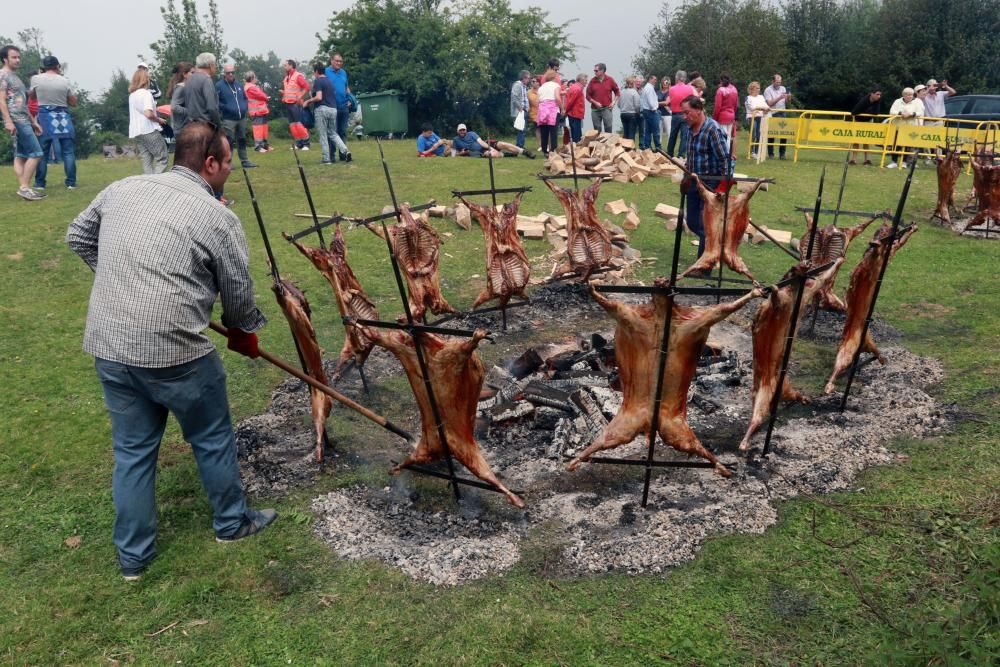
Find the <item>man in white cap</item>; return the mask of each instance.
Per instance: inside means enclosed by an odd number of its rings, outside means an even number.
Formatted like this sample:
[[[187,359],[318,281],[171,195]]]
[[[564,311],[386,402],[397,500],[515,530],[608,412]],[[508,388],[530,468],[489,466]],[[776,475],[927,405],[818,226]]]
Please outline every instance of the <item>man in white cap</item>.
[[[468,130],[467,126],[463,123],[457,126],[457,134],[452,143],[452,156],[490,157],[501,158],[506,154],[510,154],[514,156],[523,155],[531,159],[535,157],[534,152],[528,149],[522,148],[510,143],[501,141],[494,141],[488,142],[481,139],[477,133]]]

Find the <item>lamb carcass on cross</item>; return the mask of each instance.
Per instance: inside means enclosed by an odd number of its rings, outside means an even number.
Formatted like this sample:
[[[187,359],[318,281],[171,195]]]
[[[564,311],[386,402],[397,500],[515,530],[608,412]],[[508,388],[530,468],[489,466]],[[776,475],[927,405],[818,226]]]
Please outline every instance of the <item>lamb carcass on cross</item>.
[[[863,221],[849,228],[841,228],[832,223],[816,231],[811,255],[807,256],[810,235],[814,226],[812,215],[805,212],[806,228],[799,242],[799,249],[801,260],[810,260],[813,266],[820,266],[844,257],[851,242],[876,220],[883,219],[889,215],[884,213]],[[836,271],[828,282],[820,287],[819,292],[814,297],[818,303],[818,307],[824,310],[840,312],[846,312],[846,305],[833,291],[837,273]]]
[[[379,314],[373,302],[368,296],[354,274],[347,260],[347,250],[341,226],[337,225],[328,249],[309,247],[296,242],[287,234],[283,234],[323,275],[331,286],[341,316],[356,319],[379,320]],[[353,360],[358,368],[362,368],[375,344],[359,329],[352,326],[345,326],[345,341],[337,362],[333,377],[334,383],[338,380],[349,362]]]
[[[890,260],[917,230],[917,225],[912,225],[890,245],[888,240],[892,232],[891,222],[885,222],[881,226],[870,243],[861,260],[852,272],[850,284],[846,293],[847,315],[835,362],[833,371],[825,387],[825,394],[833,393],[837,377],[851,365],[855,354],[860,346],[862,352],[867,352],[876,356],[881,364],[885,363],[884,357],[880,354],[869,329],[866,333],[865,340],[861,339],[866,319],[873,300],[884,253],[888,250]]]
[[[575,273],[585,282],[594,271],[608,265],[612,257],[612,246],[610,234],[603,226],[598,218],[595,202],[602,182],[601,178],[595,178],[590,186],[579,192],[556,186],[549,178],[543,181],[559,200],[565,211],[567,223],[567,256],[553,268],[552,276],[559,276],[568,273]]]
[[[654,294],[651,304],[633,305],[609,299],[592,288],[593,297],[617,323],[615,334],[615,352],[623,394],[623,406],[598,438],[569,463],[568,468],[574,470],[596,452],[620,446],[648,433],[651,424],[659,363],[658,359],[669,298],[663,293]],[[719,476],[730,477],[730,472],[700,442],[687,422],[688,391],[697,367],[697,362],[712,326],[740,309],[751,299],[762,295],[762,290],[756,289],[734,301],[709,307],[685,306],[674,302],[667,360],[663,378],[658,428],[659,435],[668,446],[691,455],[697,455],[713,463]],[[665,288],[670,284],[666,278],[655,280],[656,287]]]
[[[482,229],[486,246],[487,276],[487,286],[478,296],[472,306],[472,310],[491,299],[499,299],[501,307],[505,307],[513,295],[527,298],[524,292],[530,276],[530,265],[517,231],[516,220],[523,193],[519,193],[512,202],[503,205],[502,210],[498,212],[495,208],[481,206],[462,198],[461,199],[476,218]]]
[[[982,224],[1000,225],[1000,164],[992,164],[992,155],[987,154],[980,158],[974,158],[972,162],[974,193],[978,206],[978,212],[960,229],[963,233],[972,227]]]
[[[749,201],[766,181],[759,180],[751,187],[744,191],[729,195],[728,217],[725,213],[726,206],[724,194],[708,189],[700,179],[692,175],[697,181],[698,191],[703,203],[703,225],[705,233],[705,249],[701,257],[679,276],[683,277],[695,271],[710,271],[722,261],[734,271],[754,279],[743,259],[739,255],[739,247],[746,233],[750,220]],[[723,223],[725,219],[725,238],[723,238]]]
[[[798,287],[796,282],[777,288],[772,288],[754,316],[752,329],[753,363],[752,413],[747,431],[738,448],[742,451],[749,449],[752,436],[770,416],[772,402],[776,391],[786,344],[792,325],[791,321]],[[807,279],[802,296],[802,305],[807,303],[833,281],[845,258],[840,257],[830,268],[815,277]],[[809,398],[793,388],[786,373],[781,389],[781,400],[809,404]],[[813,265],[808,262],[801,262],[790,269],[782,280],[806,273]],[[806,309],[801,307],[794,326],[796,331]]]
[[[435,314],[452,313],[457,312],[445,299],[441,293],[439,280],[440,248],[442,241],[437,231],[423,219],[414,217],[408,205],[404,203],[399,205],[400,221],[387,227],[393,251],[400,265],[408,287],[410,309],[415,321],[423,321],[425,312],[428,308]],[[382,227],[378,225],[367,225],[370,230],[381,238],[385,238]]]
[[[318,343],[314,329],[311,323],[311,312],[309,304],[303,293],[290,281],[283,279],[271,286],[278,303],[289,324],[306,366],[306,370],[309,376],[324,384],[329,384],[323,365],[322,351]],[[332,407],[332,400],[328,395],[310,386],[311,414],[316,436],[315,457],[317,462],[323,461],[323,440],[324,426]]]
[[[938,189],[937,205],[931,217],[941,219],[946,225],[951,226],[950,208],[954,206],[954,196],[955,186],[962,168],[962,160],[959,150],[949,149],[943,155],[936,158],[937,168],[936,166]]]
[[[525,502],[499,481],[482,454],[474,436],[474,425],[479,397],[485,376],[484,366],[475,351],[479,343],[489,334],[482,330],[476,330],[472,338],[464,340],[451,340],[427,333],[419,334],[430,382],[441,416],[448,447],[451,454],[477,477],[492,485],[505,495],[513,506],[523,508]],[[404,368],[419,409],[421,421],[421,437],[414,450],[402,463],[391,470],[391,474],[399,474],[407,465],[429,463],[443,459],[445,451],[437,430],[428,392],[420,367],[413,338],[410,333],[401,330],[383,331],[368,329],[368,335],[379,345],[390,351],[397,357]]]

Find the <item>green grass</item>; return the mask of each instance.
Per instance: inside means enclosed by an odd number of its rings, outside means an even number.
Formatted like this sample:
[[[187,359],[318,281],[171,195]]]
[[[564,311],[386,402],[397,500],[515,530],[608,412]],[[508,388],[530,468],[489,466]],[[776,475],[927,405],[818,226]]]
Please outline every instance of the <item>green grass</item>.
[[[893,443],[909,460],[863,474],[852,493],[784,503],[779,524],[762,536],[725,536],[709,541],[696,560],[661,576],[606,575],[574,580],[550,579],[543,553],[531,553],[508,575],[451,589],[435,589],[379,564],[340,561],[312,536],[309,498],[346,482],[382,483],[371,471],[331,475],[277,503],[284,517],[263,536],[240,545],[216,545],[193,460],[175,428],[169,430],[161,449],[159,559],[140,583],[126,586],[117,574],[111,537],[109,426],[91,358],[79,349],[92,274],[62,243],[67,224],[106,183],[139,171],[138,162],[89,159],[79,164],[81,188],[71,193],[58,186],[60,167],[53,167],[48,200],[34,204],[17,200],[11,169],[0,176],[0,217],[3,221],[0,360],[4,381],[0,425],[0,660],[11,665],[72,664],[566,664],[987,664],[998,650],[998,445],[1000,441],[1000,294],[996,280],[1000,244],[966,239],[925,223],[936,196],[933,170],[918,169],[905,216],[922,227],[891,264],[877,313],[904,333],[902,343],[917,353],[943,359],[947,379],[934,391],[942,402],[954,402],[968,418],[946,437]],[[289,150],[255,157],[262,167],[251,172],[280,268],[310,294],[321,341],[328,351],[339,350],[342,333],[324,281],[278,234],[307,225],[290,214],[308,211]],[[319,167],[319,152],[303,154],[318,211],[360,215],[376,214],[389,200],[374,143],[354,143],[354,164]],[[799,233],[803,225],[794,205],[812,205],[820,168],[828,166],[826,205],[835,202],[840,156],[808,154],[798,163],[772,161],[740,171],[774,176],[778,183],[754,198],[754,222]],[[451,188],[478,189],[489,183],[485,160],[417,160],[410,141],[385,144],[398,196],[404,201],[449,200]],[[639,277],[665,273],[672,240],[651,212],[657,202],[677,203],[677,187],[664,178],[637,185],[605,184],[600,202],[623,197],[638,204],[642,221],[632,243],[658,262]],[[263,248],[241,176],[234,174],[227,188],[247,229],[258,299],[272,323],[260,334],[263,347],[293,359],[292,342],[271,295]],[[446,239],[442,286],[451,303],[467,307],[482,285],[466,276],[482,272],[482,236],[438,220]],[[352,266],[386,316],[400,310],[382,242],[361,228],[347,232]],[[263,410],[281,372],[222,350],[237,418]],[[904,179],[899,172],[857,167],[851,170],[843,208],[869,210],[893,208]],[[519,159],[496,162],[498,186],[534,185],[521,210],[559,212],[555,199],[532,178],[542,162]],[[790,259],[774,247],[746,248],[747,263],[764,281],[780,278]],[[829,369],[803,360],[806,386],[815,387]],[[353,425],[336,416],[330,428],[340,437],[350,437]],[[529,257],[548,252],[547,243],[530,242]],[[78,549],[63,544],[72,535],[83,539]],[[860,242],[851,251],[851,266],[863,250]],[[685,243],[683,261],[692,260],[694,249]],[[959,193],[972,186],[963,174]]]

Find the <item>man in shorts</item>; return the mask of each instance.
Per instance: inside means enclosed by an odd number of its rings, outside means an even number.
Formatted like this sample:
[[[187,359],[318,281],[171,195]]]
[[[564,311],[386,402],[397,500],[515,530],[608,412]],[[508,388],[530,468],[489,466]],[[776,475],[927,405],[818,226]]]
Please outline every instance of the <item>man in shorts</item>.
[[[16,73],[21,63],[21,52],[16,46],[7,45],[0,48],[0,107],[5,129],[12,137],[15,145],[14,169],[19,182],[18,195],[28,201],[40,200],[46,196],[29,187],[43,153],[38,138],[42,133],[42,129],[28,111],[26,88]]]

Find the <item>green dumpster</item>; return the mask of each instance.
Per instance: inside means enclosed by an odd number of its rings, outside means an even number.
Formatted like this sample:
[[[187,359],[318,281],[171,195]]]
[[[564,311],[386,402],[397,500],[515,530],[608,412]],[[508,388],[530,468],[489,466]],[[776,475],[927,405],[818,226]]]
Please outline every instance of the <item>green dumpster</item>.
[[[389,90],[380,92],[357,94],[362,113],[362,122],[365,134],[371,136],[403,136],[408,130],[408,109],[405,95],[395,90]]]

